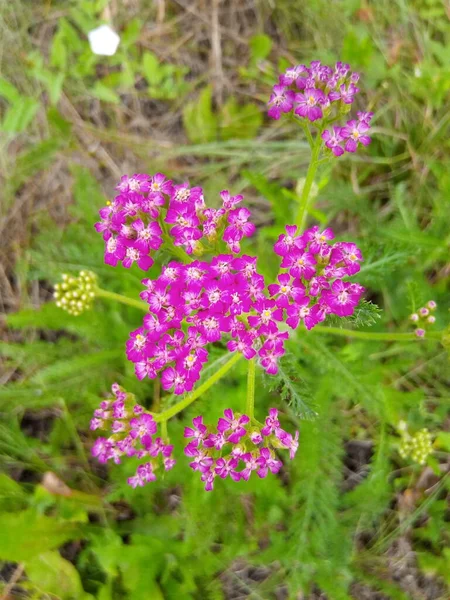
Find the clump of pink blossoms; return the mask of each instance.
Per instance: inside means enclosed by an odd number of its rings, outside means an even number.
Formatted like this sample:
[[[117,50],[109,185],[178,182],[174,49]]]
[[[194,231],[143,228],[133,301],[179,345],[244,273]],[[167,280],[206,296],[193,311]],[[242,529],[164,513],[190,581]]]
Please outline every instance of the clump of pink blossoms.
[[[190,231],[192,223],[187,217],[194,215],[203,228],[201,236],[195,236],[197,245],[184,248],[206,253],[209,244],[215,243],[210,261],[196,260],[185,253],[186,262],[171,261],[164,265],[158,278],[142,280],[146,290],[140,294],[150,307],[141,327],[132,332],[126,346],[127,358],[135,363],[136,376],[140,379],[161,377],[162,388],[180,394],[192,390],[208,357],[207,345],[227,338],[229,352],[240,352],[249,360],[257,355],[260,365],[270,374],[277,374],[277,360],[285,354],[284,341],[290,336],[287,328],[296,329],[303,323],[308,330],[326,319],[326,315],[348,316],[352,314],[364,290],[362,286],[343,279],[359,272],[362,254],[355,244],[346,242],[331,243],[335,235],[329,227],[322,232],[317,225],[300,234],[297,227],[288,225],[274,246],[274,253],[282,257],[277,281],[266,285],[263,275],[257,272],[257,258],[243,254],[239,256],[241,238],[253,234],[254,226],[248,222],[250,211],[245,208],[232,208],[243,200],[243,196],[231,196],[227,190],[221,191],[222,209],[206,209],[202,188],[175,185],[162,174],[151,176],[139,174],[129,178],[122,178],[119,195],[112,205],[118,207],[122,233],[113,238],[113,225],[102,221],[96,227],[106,233],[107,241],[114,239],[114,243],[141,253],[137,265],[144,269],[152,263],[156,245],[143,246],[140,231],[149,231],[152,225],[160,227],[150,214],[136,209],[136,214],[125,216],[121,207],[128,206],[127,196],[131,198],[134,204],[144,204],[157,193],[159,210],[168,210],[157,214],[161,224],[174,214],[183,214],[183,225],[177,224],[169,231],[175,246],[181,233]],[[151,191],[152,181],[158,181],[159,190],[171,190],[166,207],[163,191]],[[236,254],[214,253],[215,248],[230,250]],[[111,255],[107,249],[104,261],[110,264]],[[183,193],[183,202],[172,198],[180,198],[180,189]]]
[[[204,252],[220,236],[232,253],[239,253],[242,238],[254,234],[255,226],[249,222],[250,212],[247,208],[235,208],[244,197],[238,195],[233,197],[226,191],[221,192],[222,205],[219,209],[207,208],[204,201],[203,190],[199,187],[190,187],[187,182],[176,186],[160,172],[152,176],[144,174],[124,175],[116,188],[119,192],[113,201],[99,211],[101,219],[95,226],[96,230],[102,234],[105,241],[105,263],[114,267],[121,261],[123,266],[129,268],[135,261],[141,270],[147,271],[154,264],[153,255],[163,244],[164,240],[175,247],[182,247],[187,255]]]
[[[281,270],[276,283],[266,284],[263,276],[257,272],[257,257],[220,254],[212,258],[210,262],[196,260],[188,264],[169,262],[156,280],[143,279],[146,289],[140,296],[149,304],[149,312],[144,318],[142,327],[132,332],[127,345],[127,358],[135,363],[136,376],[140,379],[147,377],[153,379],[160,375],[163,389],[179,394],[190,391],[200,376],[201,370],[208,357],[207,344],[228,338],[227,346],[230,352],[241,352],[247,360],[257,356],[261,366],[270,374],[277,374],[277,361],[285,353],[284,342],[289,336],[288,328],[297,329],[303,322],[308,330],[324,320],[328,314],[347,316],[352,315],[364,290],[362,286],[342,279],[359,272],[362,256],[355,244],[343,242],[328,243],[334,236],[330,228],[322,231],[316,226],[299,235],[295,226],[286,226],[287,233],[280,236],[274,247],[274,252],[282,257]]]
[[[230,477],[233,481],[249,480],[253,471],[261,478],[265,478],[269,472],[275,474],[279,472],[283,464],[277,457],[277,450],[289,450],[290,459],[294,458],[298,448],[298,430],[294,437],[280,427],[277,409],[271,408],[263,426],[252,426],[250,416],[243,414],[236,414],[230,409],[224,410],[224,416],[219,419],[216,427],[208,427],[203,422],[203,417],[199,416],[193,419],[193,427],[185,427],[184,437],[191,439],[184,451],[187,456],[192,459],[189,465],[194,471],[198,471],[205,486],[205,491],[212,491],[215,477],[223,479]]]
[[[144,461],[137,468],[136,474],[128,479],[128,483],[133,487],[142,486],[151,481],[156,480],[156,471],[162,468],[167,471],[173,468],[176,462],[172,455],[173,446],[165,443],[161,437],[155,437],[157,430],[157,424],[152,415],[146,412],[143,407],[135,403],[134,395],[127,392],[117,384],[112,384],[112,391],[113,397],[101,402],[99,408],[94,411],[94,416],[91,421],[91,430],[109,430],[109,437],[98,437],[92,449],[92,455],[102,463],[112,460],[117,464],[121,462],[123,457],[135,457]]]
[[[312,329],[331,315],[347,317],[353,314],[364,291],[361,284],[348,280],[358,273],[363,256],[353,242],[337,241],[331,228],[302,228],[308,213],[308,199],[321,153],[338,156],[371,143],[367,134],[373,113],[359,111],[356,118],[339,127],[336,122],[349,112],[358,88],[359,75],[340,62],[333,69],[316,61],[307,66],[294,66],[281,76],[269,100],[269,116],[277,120],[283,114],[292,113],[302,121],[312,150],[312,159],[300,197],[296,225],[287,225],[274,244],[273,251],[279,258],[278,274],[269,281],[258,271],[257,257],[242,253],[241,242],[255,233],[250,210],[242,206],[243,196],[222,190],[219,208],[208,207],[201,187],[191,187],[189,183],[176,184],[161,173],[124,175],[117,186],[118,196],[99,211],[101,219],[95,226],[105,241],[105,263],[114,267],[121,263],[127,269],[135,263],[145,272],[153,265],[161,248],[170,256],[162,265],[158,277],[142,279],[144,289],[139,296],[149,306],[141,326],[131,333],[126,345],[127,358],[133,362],[137,378],[160,379],[162,389],[178,395],[192,391],[209,356],[209,344],[222,343],[235,356],[228,361],[230,366],[239,354],[249,361],[249,373],[247,414],[238,414],[227,408],[215,427],[205,425],[200,415],[193,420],[193,427],[185,428],[185,437],[191,439],[185,449],[192,469],[199,472],[206,490],[212,490],[215,479],[249,480],[253,470],[260,479],[281,469],[280,451],[288,451],[292,460],[298,448],[298,431],[294,436],[280,427],[277,409],[271,408],[263,426],[254,419],[255,362],[270,375],[278,374],[278,360],[285,354],[285,343],[294,330],[301,328]],[[100,437],[93,446],[93,453],[102,463],[112,459],[118,463],[125,455],[143,460],[128,482],[134,487],[153,481],[159,468],[170,470],[175,463],[171,445],[157,435],[156,418],[134,402],[134,397],[113,384],[114,398],[102,402],[91,423],[91,429],[109,429],[110,437]],[[184,399],[157,416],[163,424],[188,405]],[[198,387],[187,400],[193,401],[202,391]]]
[[[320,126],[329,122],[334,122],[348,113],[359,89],[356,85],[360,77],[359,73],[351,72],[349,65],[338,61],[333,69],[326,65],[322,65],[320,61],[313,61],[309,66],[299,65],[289,68],[284,74],[280,75],[278,84],[273,87],[273,91],[269,101],[268,115],[274,119],[279,119],[282,114],[292,113],[297,117]],[[368,134],[373,113],[357,111],[357,119],[348,120],[344,126],[334,125],[329,129],[321,130],[321,136],[327,148],[337,157],[347,152],[354,153],[360,144],[366,146],[372,141]]]

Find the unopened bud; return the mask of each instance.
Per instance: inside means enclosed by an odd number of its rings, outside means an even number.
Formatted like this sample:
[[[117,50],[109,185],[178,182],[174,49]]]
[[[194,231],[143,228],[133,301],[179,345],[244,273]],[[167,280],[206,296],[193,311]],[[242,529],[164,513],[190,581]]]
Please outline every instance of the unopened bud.
[[[402,437],[399,448],[399,453],[402,458],[409,458],[413,461],[421,465],[425,464],[428,457],[433,452],[431,433],[425,428],[412,435],[412,436],[407,433],[406,429],[402,431]],[[399,424],[398,429],[401,429]]]
[[[95,291],[97,277],[94,273],[84,270],[80,272],[78,277],[69,276],[68,274],[62,274],[63,283],[55,284],[55,290],[54,294],[55,304],[73,316],[77,316],[86,311],[92,308],[93,301],[95,297]]]

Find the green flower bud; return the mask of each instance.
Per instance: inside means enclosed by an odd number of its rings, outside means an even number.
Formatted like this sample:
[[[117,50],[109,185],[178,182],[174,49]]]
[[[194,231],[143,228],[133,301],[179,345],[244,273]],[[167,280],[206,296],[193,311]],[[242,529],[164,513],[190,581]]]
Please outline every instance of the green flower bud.
[[[404,430],[402,430],[402,437],[399,448],[399,453],[402,458],[409,458],[414,462],[421,465],[425,464],[428,457],[433,451],[431,433],[425,428],[411,436]]]
[[[77,316],[86,311],[91,309],[94,301],[97,278],[95,274],[89,271],[82,271],[79,273],[78,277],[74,277],[67,274],[62,274],[62,282],[54,285],[54,294],[55,304],[73,316]]]

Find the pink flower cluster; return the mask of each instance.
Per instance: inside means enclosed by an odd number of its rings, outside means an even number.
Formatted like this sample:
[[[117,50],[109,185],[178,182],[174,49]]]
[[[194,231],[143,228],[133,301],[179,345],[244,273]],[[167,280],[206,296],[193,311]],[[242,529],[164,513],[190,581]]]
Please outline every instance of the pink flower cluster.
[[[99,436],[92,449],[92,455],[103,464],[112,459],[116,464],[121,462],[122,457],[134,457],[147,460],[138,466],[136,474],[127,481],[132,487],[143,486],[147,483],[156,479],[155,471],[162,466],[166,471],[172,469],[176,462],[172,457],[173,446],[164,443],[161,437],[154,437],[157,432],[157,425],[151,414],[145,412],[143,407],[134,403],[134,395],[126,392],[116,384],[112,384],[112,390],[113,398],[100,402],[100,407],[94,411],[94,415],[90,426],[91,430],[104,429],[109,429],[111,435],[107,438]]]
[[[95,226],[96,230],[102,233],[105,241],[105,263],[116,267],[119,261],[128,269],[134,262],[144,271],[148,270],[153,264],[152,254],[160,248],[165,238],[169,243],[169,251],[171,245],[182,247],[187,254],[201,253],[218,239],[222,239],[226,244],[230,252],[239,253],[242,238],[254,234],[255,226],[249,222],[250,212],[247,208],[237,207],[244,197],[239,195],[232,197],[227,190],[221,191],[222,205],[220,209],[206,208],[201,187],[190,187],[187,182],[176,186],[162,174],[158,173],[152,176],[144,174],[136,174],[131,177],[124,175],[116,189],[120,192],[113,201],[99,211],[101,219]]]
[[[216,428],[206,426],[201,416],[193,418],[193,427],[185,427],[184,436],[191,440],[185,448],[185,454],[193,460],[188,464],[195,471],[199,471],[202,480],[205,484],[205,491],[212,491],[216,477],[224,479],[228,477],[235,481],[243,480],[248,481],[254,470],[260,478],[266,477],[269,472],[277,474],[282,466],[282,462],[277,458],[276,450],[289,449],[290,458],[293,459],[298,449],[298,432],[293,436],[281,428],[278,418],[278,411],[272,407],[263,427],[252,426],[249,417],[244,414],[236,414],[230,409],[224,410],[224,417],[219,419]]]
[[[258,355],[259,363],[270,374],[277,374],[277,360],[285,353],[284,342],[289,336],[288,331],[279,329],[283,321],[294,330],[303,322],[308,330],[323,321],[329,313],[345,317],[352,314],[364,290],[359,284],[342,280],[358,272],[362,258],[360,250],[353,243],[339,242],[331,245],[327,242],[335,237],[330,229],[321,232],[317,226],[298,235],[296,226],[286,226],[286,234],[281,234],[273,250],[282,257],[281,268],[287,270],[278,276],[278,282],[266,286],[264,279],[256,270],[256,257],[223,254],[214,257],[210,262],[196,261],[186,264],[171,262],[163,267],[161,275],[155,280],[145,279],[146,290],[140,296],[149,304],[149,313],[144,317],[143,326],[132,332],[126,346],[128,360],[134,361],[136,374],[139,379],[146,377],[153,379],[160,375],[163,389],[179,394],[190,391],[200,376],[201,370],[208,357],[207,344],[221,340],[225,336],[232,337],[227,343],[228,350],[241,352],[247,360]]]
[[[163,267],[161,275],[155,280],[143,280],[147,288],[140,296],[149,304],[149,312],[144,318],[143,326],[132,332],[126,348],[128,359],[134,361],[137,378],[141,379],[147,376],[154,379],[160,373],[163,390],[173,389],[177,395],[190,390],[199,378],[201,370],[208,357],[207,344],[221,340],[224,335],[232,336],[227,346],[229,350],[242,352],[248,360],[258,353],[262,366],[270,372],[276,372],[276,359],[284,353],[283,342],[288,336],[288,332],[280,332],[277,323],[283,320],[283,309],[264,294],[265,286],[264,277],[256,272],[256,257],[244,256],[238,258],[225,254],[214,257],[210,262],[194,261],[188,264],[172,262]]]
[[[279,119],[282,114],[291,113],[310,122],[322,121],[324,125],[329,121],[334,121],[339,117],[348,112],[359,89],[356,85],[359,79],[359,74],[350,71],[349,65],[338,62],[334,68],[324,65],[319,61],[312,61],[310,66],[300,65],[289,68],[284,74],[280,75],[278,84],[273,87],[273,91],[268,104],[269,108],[268,115],[274,119]],[[335,156],[339,156],[346,152],[355,152],[359,144],[366,146],[371,142],[370,138],[367,134],[374,113],[368,112],[357,112],[357,120],[349,120],[344,127],[335,126],[322,132],[322,139]]]
[[[287,315],[286,323],[295,330],[303,319],[307,330],[312,328],[331,314],[343,317],[352,315],[365,289],[357,283],[351,283],[342,279],[347,276],[351,276],[359,272],[362,259],[361,251],[354,243],[340,242],[328,244],[335,237],[330,227],[321,232],[317,225],[299,235],[296,226],[286,226],[286,234],[280,234],[273,251],[282,257],[281,267],[287,269],[287,273],[283,273],[278,276],[279,284],[268,285],[269,291],[279,305],[285,307]],[[289,296],[295,301],[289,303]]]

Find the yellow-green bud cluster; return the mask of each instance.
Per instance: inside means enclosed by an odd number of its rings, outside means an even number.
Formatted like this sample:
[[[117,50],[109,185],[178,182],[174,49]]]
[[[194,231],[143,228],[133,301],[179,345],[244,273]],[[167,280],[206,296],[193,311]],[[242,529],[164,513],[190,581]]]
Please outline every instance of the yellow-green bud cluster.
[[[78,278],[67,274],[62,274],[62,282],[54,285],[54,297],[56,305],[72,315],[77,316],[83,312],[91,309],[94,301],[97,278],[95,274],[89,271],[80,271]]]
[[[431,433],[425,428],[411,436],[405,431],[403,431],[399,449],[399,453],[402,458],[410,458],[412,461],[421,465],[425,464],[428,457],[433,452]]]

